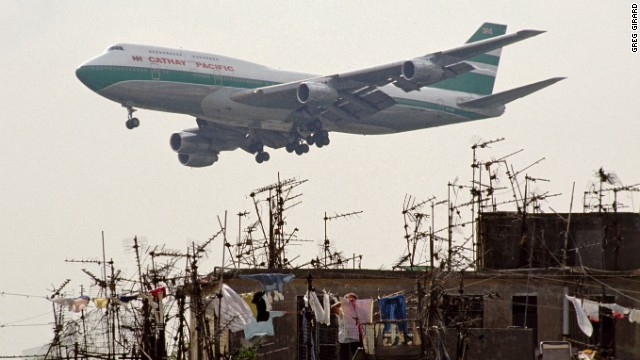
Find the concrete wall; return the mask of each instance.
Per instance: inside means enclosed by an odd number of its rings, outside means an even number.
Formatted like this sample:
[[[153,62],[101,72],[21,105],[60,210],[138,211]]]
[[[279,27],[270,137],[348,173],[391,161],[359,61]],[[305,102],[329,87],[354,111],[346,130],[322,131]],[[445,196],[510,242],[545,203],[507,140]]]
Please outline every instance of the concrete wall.
[[[484,269],[515,269],[529,266],[529,251],[533,250],[532,267],[556,267],[562,263],[564,245],[568,214],[528,214],[524,223],[520,214],[500,212],[483,214],[479,217],[478,233],[479,245],[479,268]],[[572,214],[568,241],[567,266],[582,266],[595,269],[617,270],[622,271],[640,269],[640,258],[634,255],[640,252],[640,214],[628,213],[581,213]],[[603,263],[603,242],[604,244],[604,268]],[[522,236],[524,230],[526,237]]]
[[[534,345],[532,330],[528,329],[469,329],[467,333],[468,345],[465,355],[466,360],[507,359],[530,360],[534,360],[535,356]],[[457,338],[457,332],[453,329],[447,329],[446,334],[447,350],[451,359],[457,359],[458,354],[456,346]]]
[[[537,341],[562,340],[562,306],[563,286],[569,286],[569,294],[586,297],[590,294],[599,295],[602,290],[602,283],[606,284],[607,294],[614,296],[616,303],[633,308],[640,308],[637,302],[613,289],[619,289],[630,294],[640,293],[640,275],[616,273],[604,273],[600,275],[586,275],[554,270],[535,270],[533,271],[488,271],[463,273],[464,294],[484,296],[483,307],[484,329],[505,329],[513,325],[512,297],[527,294],[536,297],[537,303],[535,310],[537,321],[534,330],[529,330]],[[326,290],[339,296],[353,291],[361,298],[374,298],[401,291],[410,292],[416,290],[416,280],[426,274],[417,272],[362,270],[311,270],[314,288],[319,291]],[[269,353],[268,359],[296,359],[296,337],[297,333],[296,310],[296,297],[305,295],[309,270],[266,271],[267,272],[294,273],[297,278],[284,286],[285,301],[273,303],[274,310],[283,310],[287,312],[285,316],[274,320],[276,336],[263,338],[265,345],[259,352]],[[615,349],[617,358],[640,360],[640,354],[637,350],[640,345],[640,324],[634,324],[625,319],[615,320]],[[491,359],[511,359],[514,357],[496,357],[501,349],[518,349],[515,345],[506,345],[500,342],[501,337],[484,336],[482,342],[480,338],[470,339],[471,351],[481,358],[493,347],[497,347]],[[256,291],[260,289],[257,282],[237,278],[237,273],[231,272],[225,275],[225,282],[239,293]],[[449,281],[445,286],[446,293],[456,295],[460,284],[460,273],[448,274]],[[415,317],[415,303],[409,302],[409,318]],[[535,344],[526,340],[521,349],[535,349]],[[520,341],[517,334],[509,343]],[[259,271],[243,271],[247,273],[254,273]]]

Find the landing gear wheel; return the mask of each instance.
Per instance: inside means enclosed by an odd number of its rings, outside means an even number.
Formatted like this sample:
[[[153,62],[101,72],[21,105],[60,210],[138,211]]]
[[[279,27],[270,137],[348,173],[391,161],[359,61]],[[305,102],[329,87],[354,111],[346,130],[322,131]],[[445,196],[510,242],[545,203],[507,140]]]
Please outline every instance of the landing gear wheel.
[[[329,145],[330,141],[328,132],[325,130],[320,130],[320,131],[314,134],[315,142],[318,147]]]
[[[285,148],[287,152],[291,153],[294,152],[296,147],[294,143],[288,143]]]
[[[315,137],[312,135],[308,135],[310,136],[307,136],[305,140],[308,145],[314,145],[315,141]]]
[[[137,110],[130,105],[126,105],[127,110],[128,114],[128,118],[125,124],[128,130],[129,129],[133,129],[139,126],[140,122],[138,118],[133,117],[133,113]]]
[[[128,121],[132,124],[133,128],[139,127],[140,123],[139,119],[134,117],[135,118],[132,118]]]
[[[264,151],[262,152],[258,152],[255,157],[256,161],[256,162],[261,163],[269,160],[270,158],[270,156],[268,152],[264,152]]]

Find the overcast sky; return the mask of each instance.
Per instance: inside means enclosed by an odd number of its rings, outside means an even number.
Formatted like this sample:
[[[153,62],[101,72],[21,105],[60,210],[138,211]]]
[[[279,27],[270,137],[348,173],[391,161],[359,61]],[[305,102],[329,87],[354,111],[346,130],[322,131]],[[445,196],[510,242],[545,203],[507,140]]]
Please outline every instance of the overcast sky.
[[[572,182],[576,183],[575,209],[582,209],[582,193],[589,189],[599,167],[616,173],[624,185],[640,183],[639,146],[640,120],[640,53],[631,52],[631,2],[627,1],[457,1],[227,1],[4,1],[0,2],[0,41],[3,67],[0,78],[2,160],[0,182],[0,235],[2,246],[0,266],[0,355],[13,355],[51,340],[51,304],[43,298],[8,295],[13,294],[44,296],[69,277],[67,296],[79,295],[80,287],[93,285],[81,269],[100,271],[92,265],[66,264],[65,259],[101,258],[101,231],[105,232],[107,256],[122,267],[133,266],[133,255],[124,251],[123,240],[139,235],[150,243],[181,250],[193,241],[203,242],[220,229],[216,217],[228,210],[230,235],[236,237],[238,211],[254,211],[248,193],[282,178],[309,179],[298,189],[304,201],[289,213],[288,226],[298,228],[301,239],[323,239],[323,215],[363,210],[361,216],[329,223],[329,235],[344,254],[363,254],[363,268],[388,268],[404,252],[402,206],[406,193],[424,199],[433,195],[446,200],[448,180],[468,185],[471,177],[472,144],[501,137],[507,139],[478,154],[480,159],[487,160],[525,149],[508,159],[517,171],[544,157],[542,162],[526,171],[529,175],[550,180],[533,185],[536,192],[563,193],[542,204],[544,211],[569,211]],[[195,126],[193,117],[140,110],[141,126],[131,132],[125,128],[126,112],[121,106],[90,91],[75,78],[75,68],[117,42],[143,43],[222,54],[279,68],[321,74],[332,74],[405,59],[461,45],[485,21],[508,24],[507,32],[534,28],[547,33],[504,48],[495,88],[496,92],[561,75],[568,79],[511,104],[500,118],[388,136],[331,135],[331,145],[299,157],[284,150],[271,151],[271,161],[259,165],[244,150],[222,153],[219,162],[208,168],[192,169],[180,165],[168,142],[171,133]],[[304,263],[319,253],[315,241],[291,250]],[[214,244],[204,270],[210,271],[220,261],[219,242]],[[621,200],[627,211],[639,211],[640,201],[625,194]]]

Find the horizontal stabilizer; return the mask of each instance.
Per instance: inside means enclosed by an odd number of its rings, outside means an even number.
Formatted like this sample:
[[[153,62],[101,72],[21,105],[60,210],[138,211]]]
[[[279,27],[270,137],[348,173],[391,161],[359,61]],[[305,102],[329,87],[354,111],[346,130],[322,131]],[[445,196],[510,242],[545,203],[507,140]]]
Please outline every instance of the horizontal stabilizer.
[[[565,77],[556,77],[520,87],[494,94],[471,100],[457,104],[460,106],[471,108],[484,108],[504,105],[515,100],[547,87],[561,80],[565,79]]]

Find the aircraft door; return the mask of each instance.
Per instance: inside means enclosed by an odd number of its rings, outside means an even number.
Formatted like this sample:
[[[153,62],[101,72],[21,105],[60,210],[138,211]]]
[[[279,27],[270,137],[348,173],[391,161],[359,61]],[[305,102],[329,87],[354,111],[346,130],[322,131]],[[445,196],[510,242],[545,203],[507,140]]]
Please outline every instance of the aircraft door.
[[[221,75],[221,71],[218,69],[214,69],[213,72],[213,85],[221,86],[223,85]]]
[[[158,64],[156,63],[152,63],[150,64],[151,70],[151,74],[152,80],[160,80],[160,69]]]
[[[221,71],[210,68],[207,66],[201,66],[203,67],[198,67],[198,72],[204,77],[205,81],[204,83],[208,85],[221,85],[220,78],[220,72]]]

